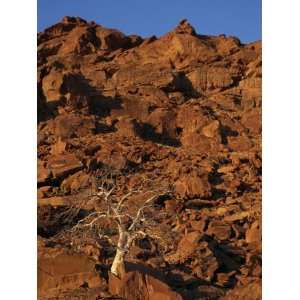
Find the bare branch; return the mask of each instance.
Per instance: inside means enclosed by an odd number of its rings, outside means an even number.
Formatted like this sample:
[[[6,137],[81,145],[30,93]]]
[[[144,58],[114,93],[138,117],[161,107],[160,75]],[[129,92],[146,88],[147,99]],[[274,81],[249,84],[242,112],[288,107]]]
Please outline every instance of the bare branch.
[[[98,212],[94,212],[90,214],[83,219],[80,220],[71,230],[71,231],[75,231],[75,230],[80,228],[83,227],[87,227],[91,226],[98,220],[103,217],[107,217],[108,216],[104,213]],[[93,218],[91,222],[87,224],[84,224],[87,220],[91,218],[92,216],[96,216],[97,217]]]
[[[75,225],[72,230],[83,228],[93,228],[98,230],[98,235],[100,239],[105,238],[111,245],[113,242],[109,236],[101,233],[101,228],[93,225],[102,218],[106,218],[112,221],[116,225],[118,232],[118,242],[115,246],[117,251],[110,271],[116,275],[121,276],[124,268],[124,259],[126,254],[130,249],[133,242],[140,237],[149,237],[152,239],[158,240],[160,244],[165,244],[164,240],[157,234],[152,231],[153,227],[148,231],[146,225],[154,226],[158,224],[155,220],[154,209],[154,202],[158,197],[168,194],[169,190],[162,188],[155,188],[150,179],[144,177],[133,187],[129,189],[124,194],[124,183],[117,182],[120,178],[117,173],[114,173],[110,170],[105,169],[99,171],[99,176],[97,176],[97,181],[100,177],[96,194],[91,197],[91,201],[98,201],[101,208],[101,212],[98,211],[91,213]],[[137,194],[142,195],[145,199],[139,206],[130,205],[131,197]]]
[[[116,211],[120,211],[120,208],[121,210],[124,203],[132,194],[137,193],[140,191],[138,190],[131,190],[131,191],[127,193],[127,194],[123,196],[118,204],[116,209],[118,210]]]
[[[143,206],[139,208],[138,212],[137,213],[135,218],[132,223],[128,229],[128,231],[133,231],[135,228],[138,222],[140,221],[141,217],[142,214],[144,209],[148,207],[151,207],[151,205],[146,205],[152,202],[153,200],[157,198],[157,195],[155,195],[149,198],[149,199],[145,201]]]

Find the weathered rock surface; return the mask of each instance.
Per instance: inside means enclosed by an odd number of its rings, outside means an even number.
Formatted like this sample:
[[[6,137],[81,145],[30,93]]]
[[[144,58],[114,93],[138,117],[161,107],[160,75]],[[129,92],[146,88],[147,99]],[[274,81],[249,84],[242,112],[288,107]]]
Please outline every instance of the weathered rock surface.
[[[160,280],[152,276],[147,274],[143,274],[139,272],[131,272],[125,274],[121,280],[110,274],[109,285],[109,289],[112,295],[120,295],[124,299],[129,300],[133,299],[140,300],[157,300],[161,299],[172,300],[182,300],[181,295],[171,290],[171,288]]]
[[[226,296],[221,298],[223,300],[240,300],[245,299],[254,300],[258,300],[262,299],[261,286],[261,282],[259,281],[255,281],[247,284],[243,286],[238,287],[229,292]]]
[[[90,289],[101,285],[102,280],[95,270],[95,264],[89,258],[82,255],[65,253],[63,250],[55,250],[51,248],[47,251],[45,248],[39,250],[38,265],[38,293],[39,297],[53,295],[64,292],[64,291],[80,287],[87,284]]]
[[[64,17],[62,21],[38,34],[38,179],[38,234],[47,246],[39,244],[39,287],[39,299],[106,299],[117,293],[124,299],[225,299],[260,300],[261,284],[261,83],[262,70],[261,41],[243,45],[236,37],[202,35],[198,33],[187,20],[183,20],[171,31],[160,37],[143,38],[135,35],[127,36],[116,29],[109,29],[77,17]],[[93,203],[91,194],[98,191],[99,172],[104,166],[125,174],[121,179],[120,196],[142,178],[146,181],[154,178],[162,184],[170,186],[171,195],[158,201],[157,206],[165,216],[159,226],[164,238],[160,245],[151,240],[141,239],[127,256],[129,262],[146,264],[164,274],[166,281],[137,271],[129,271],[123,280],[108,280],[108,269],[112,262],[117,237],[112,224],[103,219],[101,224],[107,238],[105,242],[91,229],[89,233],[77,231],[73,227],[89,212],[100,208],[101,203]],[[132,198],[133,205],[141,199]]]
[[[47,166],[49,170],[51,170],[52,173],[55,178],[64,178],[70,175],[83,168],[83,164],[77,159],[75,155],[71,154],[67,154],[63,155],[56,155],[51,157],[48,162]]]

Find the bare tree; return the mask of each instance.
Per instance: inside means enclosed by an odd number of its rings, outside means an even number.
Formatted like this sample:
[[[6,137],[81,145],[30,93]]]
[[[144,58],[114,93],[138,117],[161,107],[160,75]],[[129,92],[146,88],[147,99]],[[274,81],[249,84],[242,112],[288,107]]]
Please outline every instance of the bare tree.
[[[123,178],[124,180],[124,175],[116,173],[108,169],[104,169],[97,177],[97,192],[93,194],[91,200],[98,205],[97,209],[89,214],[76,225],[72,230],[80,229],[87,227],[89,228],[96,227],[98,231],[98,235],[102,238],[107,236],[103,235],[101,226],[96,225],[102,218],[111,220],[117,228],[118,232],[118,241],[116,247],[116,253],[111,268],[111,273],[120,278],[125,274],[125,255],[129,252],[132,245],[135,240],[142,237],[149,237],[158,240],[163,245],[164,241],[160,235],[154,232],[154,228],[158,221],[158,217],[161,214],[157,208],[156,201],[161,197],[170,194],[171,190],[169,187],[163,186],[159,183],[145,178],[139,178],[138,182],[129,188],[128,186],[124,186]]]

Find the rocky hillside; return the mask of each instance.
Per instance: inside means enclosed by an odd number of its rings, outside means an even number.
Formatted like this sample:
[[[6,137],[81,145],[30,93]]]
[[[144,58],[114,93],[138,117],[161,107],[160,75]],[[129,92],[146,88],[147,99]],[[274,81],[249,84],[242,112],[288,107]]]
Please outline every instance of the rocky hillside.
[[[116,30],[106,28],[80,18],[64,17],[62,21],[38,34],[38,71],[37,76],[38,104],[38,299],[157,299],[258,300],[261,294],[261,41],[243,45],[237,37],[200,35],[186,20],[181,21],[176,28],[159,38],[155,37],[144,38],[134,35],[127,36]],[[92,227],[85,231],[71,230],[90,212],[97,211],[97,205],[89,198],[97,188],[99,173],[105,166],[121,174],[120,193],[124,192],[140,178],[146,178],[172,187],[172,194],[159,200],[159,209],[164,215],[157,230],[165,230],[165,248],[160,250],[159,243],[147,237],[136,242],[127,257],[126,274],[124,281],[112,280],[108,271],[114,257],[116,234],[112,224],[105,224],[108,229],[105,236],[96,235]],[[119,298],[113,298],[113,294],[119,294]]]

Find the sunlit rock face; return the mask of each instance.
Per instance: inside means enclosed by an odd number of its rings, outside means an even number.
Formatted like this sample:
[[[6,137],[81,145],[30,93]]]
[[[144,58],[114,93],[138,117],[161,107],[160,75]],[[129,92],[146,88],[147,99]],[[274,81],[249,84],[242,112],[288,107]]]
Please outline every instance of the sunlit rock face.
[[[171,31],[160,37],[127,36],[118,30],[105,28],[77,17],[64,17],[62,21],[38,34],[38,167],[38,239],[39,299],[88,299],[109,299],[115,292],[125,299],[239,299],[248,300],[260,299],[261,283],[261,64],[261,41],[243,45],[237,37],[203,35],[184,19]],[[114,255],[117,232],[109,219],[100,224],[107,236],[95,237],[95,229],[83,234],[71,229],[89,213],[101,209],[101,204],[91,201],[91,194],[98,190],[99,170],[108,167],[121,175],[120,197],[139,180],[153,180],[171,187],[169,196],[158,199],[156,207],[164,216],[156,233],[164,236],[163,243],[147,237],[134,244],[126,260],[127,273],[122,280],[114,278],[108,273]],[[140,199],[131,198],[132,204]]]

